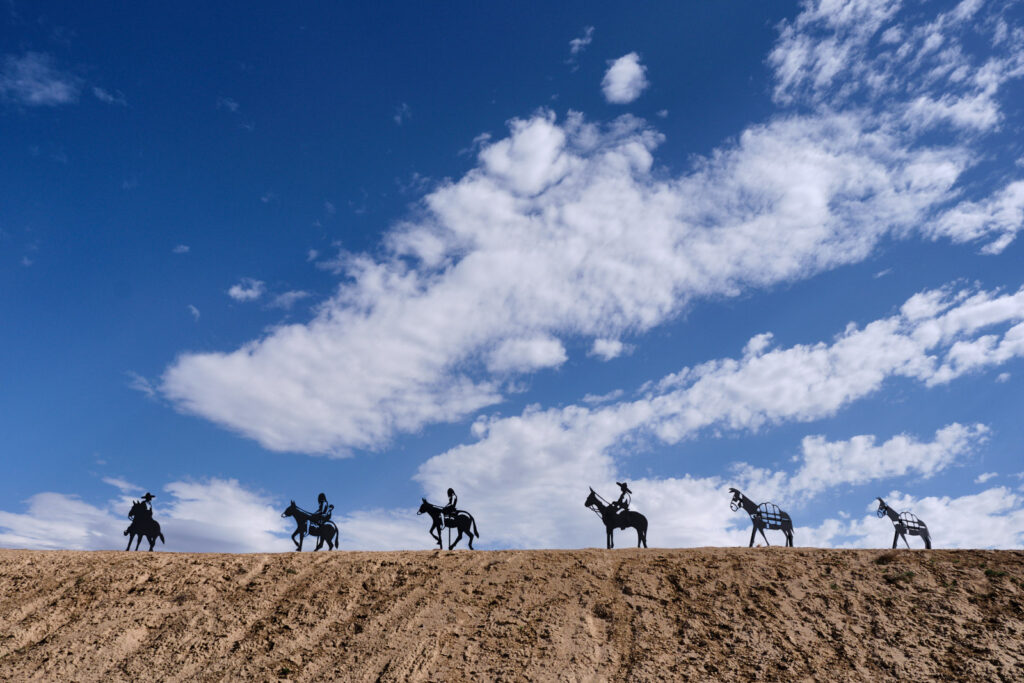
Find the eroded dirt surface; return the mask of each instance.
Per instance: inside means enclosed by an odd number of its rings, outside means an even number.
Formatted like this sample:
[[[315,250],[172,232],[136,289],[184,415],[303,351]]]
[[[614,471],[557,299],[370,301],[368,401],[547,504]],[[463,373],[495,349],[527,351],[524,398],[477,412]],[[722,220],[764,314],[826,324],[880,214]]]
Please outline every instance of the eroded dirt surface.
[[[653,680],[669,678],[700,680],[1024,680],[1024,551],[847,551],[810,549],[717,549],[332,553],[241,555],[0,550],[0,680],[125,680]]]

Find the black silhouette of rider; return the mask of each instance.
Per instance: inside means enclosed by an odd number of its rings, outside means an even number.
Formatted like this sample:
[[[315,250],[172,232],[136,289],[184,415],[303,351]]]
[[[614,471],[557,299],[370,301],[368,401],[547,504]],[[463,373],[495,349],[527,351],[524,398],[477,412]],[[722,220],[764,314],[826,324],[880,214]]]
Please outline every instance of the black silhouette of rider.
[[[142,495],[141,501],[144,505],[151,520],[153,517],[153,510],[151,501],[155,496],[148,491],[143,497]],[[124,534],[126,535],[130,532],[131,526],[131,525],[125,530]],[[136,520],[133,520],[133,525]]]
[[[330,506],[324,493],[321,492],[318,496],[318,507],[311,517],[310,522],[316,525],[322,525],[330,519],[331,515],[331,511]]]
[[[443,507],[441,511],[445,514],[445,519],[453,518],[455,514],[458,499],[454,489],[450,488],[447,490],[448,500],[448,504]]]
[[[629,505],[631,501],[630,494],[632,493],[626,482],[616,482],[621,491],[618,500],[611,503],[610,507],[617,512],[620,511],[625,511],[629,509]]]

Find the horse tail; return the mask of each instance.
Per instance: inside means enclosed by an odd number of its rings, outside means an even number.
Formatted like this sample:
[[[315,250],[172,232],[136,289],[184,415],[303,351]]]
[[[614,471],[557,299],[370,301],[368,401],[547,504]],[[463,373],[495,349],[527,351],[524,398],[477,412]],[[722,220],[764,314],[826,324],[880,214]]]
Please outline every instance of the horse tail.
[[[162,533],[161,531],[158,535],[162,543],[166,544],[166,542]]]
[[[331,549],[335,549],[339,547],[339,542],[340,532],[336,526],[335,525],[334,532],[334,546],[335,547]]]
[[[471,515],[471,519],[473,524],[473,531],[477,538],[481,537],[480,536],[475,520]]]

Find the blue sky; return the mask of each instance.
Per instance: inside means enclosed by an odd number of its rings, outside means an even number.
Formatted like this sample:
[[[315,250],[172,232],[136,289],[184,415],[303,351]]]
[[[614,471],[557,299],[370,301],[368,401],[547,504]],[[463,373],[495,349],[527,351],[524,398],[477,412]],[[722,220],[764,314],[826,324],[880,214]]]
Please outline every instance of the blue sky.
[[[171,550],[289,550],[288,525],[278,516],[291,498],[311,508],[321,489],[332,499],[345,548],[429,548],[428,523],[413,514],[422,495],[439,502],[450,485],[479,522],[482,548],[593,546],[604,540],[597,520],[581,506],[589,485],[608,495],[626,478],[656,546],[743,545],[750,522],[727,508],[730,485],[791,511],[798,545],[878,547],[891,541],[891,527],[871,514],[876,495],[928,521],[936,546],[1024,546],[1024,383],[1024,136],[1024,11],[1018,3],[880,2],[647,4],[563,3],[543,15],[523,4],[361,7],[191,6],[116,8],[8,1],[0,19],[0,316],[0,415],[7,475],[0,482],[0,546],[116,549],[130,500],[150,489]]]

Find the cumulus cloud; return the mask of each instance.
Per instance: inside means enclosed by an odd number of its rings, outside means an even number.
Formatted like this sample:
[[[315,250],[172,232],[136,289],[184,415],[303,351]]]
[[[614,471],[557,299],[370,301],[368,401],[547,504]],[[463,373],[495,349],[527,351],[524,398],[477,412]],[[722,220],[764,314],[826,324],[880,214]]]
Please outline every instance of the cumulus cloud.
[[[244,302],[253,301],[259,299],[265,292],[266,287],[264,282],[250,278],[242,278],[238,283],[229,288],[228,295],[233,299],[237,301]]]
[[[53,57],[49,54],[34,52],[27,52],[21,55],[8,55],[3,58],[3,64],[0,68],[0,94],[18,104],[29,106],[55,106],[77,102],[82,86],[81,79],[58,68]]]
[[[523,339],[512,339],[504,341],[492,352],[488,361],[488,369],[498,373],[514,371],[521,372],[550,367],[557,367],[567,360],[565,348],[559,340],[551,337],[535,337]]]
[[[839,70],[859,68],[832,57],[878,49],[872,36],[890,29],[894,14],[810,3],[798,19],[784,27],[772,59],[780,106],[798,105],[747,129],[678,175],[653,170],[661,135],[644,122],[626,115],[602,126],[572,112],[561,122],[547,110],[510,122],[507,137],[482,141],[475,167],[457,180],[442,183],[426,194],[414,216],[393,226],[376,255],[343,252],[323,265],[345,277],[332,297],[321,303],[307,323],[278,326],[233,352],[183,354],[164,373],[160,389],[179,408],[217,422],[276,450],[345,454],[356,448],[380,448],[397,432],[413,432],[430,423],[458,420],[501,400],[514,374],[552,366],[569,337],[611,350],[599,341],[638,336],[681,313],[695,300],[724,297],[803,278],[868,257],[883,239],[923,235],[929,239],[992,240],[990,252],[1002,247],[1013,230],[1016,193],[997,194],[992,201],[967,196],[957,183],[979,161],[984,130],[951,121],[939,142],[932,128],[905,125],[907,99],[931,93],[924,79],[904,79],[907,98],[892,91],[857,106],[837,87]],[[1016,351],[1011,334],[1003,339],[973,338],[942,356],[946,366],[927,381],[938,382]],[[1009,53],[987,70],[969,59],[963,79],[998,85],[1016,74]],[[966,56],[971,45],[959,39],[968,23],[953,17],[929,29]],[[912,70],[943,70],[952,57],[918,46]],[[693,369],[697,390],[725,381],[728,367]],[[847,345],[892,327],[899,342],[910,320],[890,320],[845,340]],[[549,355],[517,363],[502,360],[544,338]],[[831,411],[848,398],[823,389],[823,406],[807,405],[808,414]],[[693,408],[692,417],[732,404],[708,389],[707,404]],[[791,349],[791,357],[816,362],[823,349]],[[664,425],[666,432],[689,433],[678,417]],[[850,368],[851,377],[874,387],[873,375]],[[767,353],[744,372],[783,359]],[[880,70],[889,62],[870,55],[868,68]]]
[[[646,67],[641,64],[639,54],[632,52],[611,62],[602,81],[602,90],[605,98],[608,102],[618,104],[626,104],[635,101],[649,85],[646,76]]]
[[[292,549],[291,542],[286,535],[289,521],[279,518],[284,506],[261,494],[249,490],[234,480],[213,478],[205,481],[177,481],[167,484],[154,502],[155,516],[167,541],[164,547],[157,541],[158,548],[186,552],[272,552]],[[87,503],[74,496],[51,492],[35,494],[28,499],[26,513],[0,512],[0,546],[18,548],[99,550],[122,549],[127,541],[122,533],[130,523],[126,516],[134,499],[142,495],[143,490],[119,478],[106,477],[103,481],[119,490],[120,496],[99,505]]]
[[[621,341],[614,339],[609,339],[599,338],[594,340],[591,348],[590,355],[595,356],[603,360],[610,360],[619,356],[630,349]]]

